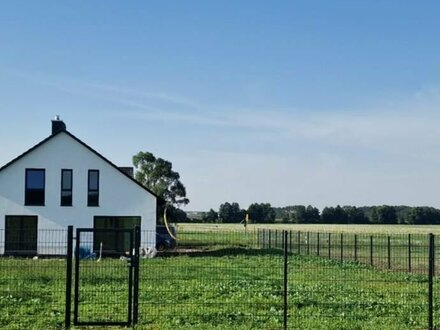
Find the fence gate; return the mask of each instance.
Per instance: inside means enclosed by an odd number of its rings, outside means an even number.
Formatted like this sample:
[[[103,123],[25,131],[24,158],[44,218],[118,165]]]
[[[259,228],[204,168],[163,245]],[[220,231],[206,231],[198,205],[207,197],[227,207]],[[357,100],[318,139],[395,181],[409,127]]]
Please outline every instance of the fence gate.
[[[139,261],[140,230],[138,226],[134,230],[126,229],[101,229],[77,228],[76,233],[76,241],[74,253],[74,291],[73,298],[74,302],[73,319],[73,324],[82,326],[89,325],[114,325],[127,326],[137,323],[138,315]]]

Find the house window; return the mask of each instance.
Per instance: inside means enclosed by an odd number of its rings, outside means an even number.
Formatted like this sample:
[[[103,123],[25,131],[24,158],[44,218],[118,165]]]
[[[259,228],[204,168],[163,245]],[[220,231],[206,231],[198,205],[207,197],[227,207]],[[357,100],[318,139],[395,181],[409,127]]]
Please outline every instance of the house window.
[[[18,215],[14,216],[5,216],[5,254],[10,255],[37,255],[37,226],[38,220],[37,216],[31,216]]]
[[[72,180],[73,178],[73,174],[71,169],[62,169],[61,172],[61,206],[72,206],[72,190],[73,184]]]
[[[117,229],[133,230],[137,226],[141,226],[141,217],[137,216],[94,216],[94,229],[105,229],[102,231],[97,230],[94,234],[93,246],[95,251],[102,249],[103,254],[120,254],[129,251],[133,248],[130,238],[130,233],[125,231],[114,231]],[[106,228],[109,231],[105,231]]]
[[[32,206],[44,206],[45,202],[45,169],[26,169],[25,188],[25,205]]]
[[[88,173],[88,206],[99,206],[99,170],[89,170]]]

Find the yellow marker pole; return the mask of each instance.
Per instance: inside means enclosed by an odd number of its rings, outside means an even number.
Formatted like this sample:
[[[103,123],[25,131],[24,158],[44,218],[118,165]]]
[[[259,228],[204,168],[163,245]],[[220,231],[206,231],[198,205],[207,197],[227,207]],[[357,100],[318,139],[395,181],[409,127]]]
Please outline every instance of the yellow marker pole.
[[[246,213],[244,224],[245,230],[245,235],[247,232],[247,226],[249,222],[249,215],[250,214]]]

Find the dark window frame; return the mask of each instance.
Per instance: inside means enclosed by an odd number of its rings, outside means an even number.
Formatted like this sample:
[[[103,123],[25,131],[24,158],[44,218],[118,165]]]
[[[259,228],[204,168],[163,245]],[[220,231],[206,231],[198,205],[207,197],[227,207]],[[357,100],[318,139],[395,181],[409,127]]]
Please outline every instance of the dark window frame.
[[[25,171],[25,192],[24,205],[27,206],[45,206],[45,197],[46,177],[46,169],[42,168],[26,168]],[[28,188],[28,173],[31,171],[42,171],[43,173],[43,188],[41,189],[32,189]],[[42,202],[37,203],[33,202],[30,201],[31,197],[28,195],[33,192],[39,192],[37,191],[42,191]]]
[[[99,170],[95,169],[89,169],[88,172],[88,186],[87,205],[89,207],[99,207],[99,193],[100,179],[100,175]],[[91,189],[90,185],[91,173],[96,173],[97,175],[97,189]],[[95,195],[96,193],[96,197],[95,199]]]
[[[34,215],[5,215],[5,236],[4,255],[15,255],[24,256],[37,255],[38,247],[38,216]],[[35,229],[30,231],[25,231],[24,219],[29,219],[35,220]],[[17,221],[19,218],[19,228],[11,228],[11,221]],[[11,241],[11,236],[13,237]]]
[[[129,234],[126,230],[132,230],[137,226],[141,226],[142,222],[142,216],[107,216],[99,215],[93,217],[93,229],[101,229],[105,231],[101,232],[95,232],[93,238],[93,249],[98,255],[101,247],[100,243],[103,243],[102,250],[102,255],[113,256],[118,256],[130,250],[128,246],[129,240]],[[110,231],[105,232],[106,228]],[[122,231],[117,232],[118,229]]]
[[[60,202],[60,206],[66,207],[74,205],[73,204],[73,170],[71,169],[61,169],[61,189]],[[66,172],[70,172],[70,180],[71,186],[70,184],[70,189],[65,189],[63,184],[64,182],[64,173]],[[63,196],[63,193],[69,193],[70,191],[70,194],[69,199],[65,200],[66,196]]]

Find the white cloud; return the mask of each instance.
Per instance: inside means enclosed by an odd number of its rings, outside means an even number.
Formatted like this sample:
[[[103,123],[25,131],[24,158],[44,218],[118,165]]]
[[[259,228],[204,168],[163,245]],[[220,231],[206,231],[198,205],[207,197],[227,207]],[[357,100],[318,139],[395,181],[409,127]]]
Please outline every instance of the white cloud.
[[[204,144],[196,146],[197,140],[185,144],[186,134],[178,135],[183,154],[172,156],[187,188],[191,202],[189,209],[217,208],[224,201],[238,201],[244,206],[252,202],[268,201],[275,205],[298,204],[311,204],[321,207],[326,205],[345,204],[363,205],[388,203],[392,204],[427,205],[440,206],[437,191],[440,184],[440,100],[440,88],[435,86],[423,89],[401,100],[388,100],[368,109],[346,109],[320,112],[303,109],[282,109],[278,108],[252,109],[227,107],[205,104],[171,93],[146,92],[94,83],[31,76],[27,78],[53,88],[84,97],[93,97],[114,104],[113,110],[105,115],[117,118],[133,118],[137,121],[182,123],[183,130],[188,131]],[[203,135],[201,128],[227,135],[228,139],[208,141]],[[247,142],[241,149],[236,146],[243,142]]]
[[[410,101],[383,108],[377,107],[372,109],[326,113],[304,113],[281,111],[245,111],[226,114],[233,126],[239,124],[254,130],[246,132],[257,139],[260,130],[270,131],[277,143],[285,145],[285,152],[273,153],[213,153],[209,155],[197,155],[193,158],[204,159],[204,167],[210,170],[198,180],[198,171],[192,173],[189,166],[187,173],[191,177],[189,189],[194,195],[193,199],[195,208],[217,207],[219,203],[226,201],[240,201],[244,206],[255,201],[268,201],[276,205],[301,204],[311,204],[321,207],[326,205],[345,204],[361,205],[384,204],[430,205],[440,207],[440,201],[437,197],[440,180],[440,113],[435,110],[440,104],[435,96],[422,100],[419,94]],[[294,149],[298,146],[305,145],[308,153]],[[289,143],[296,143],[294,148],[288,149]],[[216,187],[206,195],[208,187]]]
[[[182,163],[182,175],[186,179],[193,207],[197,209],[216,208],[223,201],[239,201],[243,206],[256,201],[268,201],[275,205],[296,204],[312,204],[322,207],[326,205],[345,204],[363,205],[388,203],[393,204],[426,205],[440,206],[440,201],[435,197],[440,181],[440,132],[438,128],[440,121],[440,93],[438,88],[426,88],[403,100],[392,100],[368,109],[349,109],[321,112],[296,109],[262,109],[218,108],[185,99],[182,103],[187,107],[182,111],[175,106],[180,101],[179,97],[158,97],[167,102],[150,106],[151,97],[146,99],[141,94],[126,92],[116,95],[117,101],[126,106],[131,107],[131,111],[117,112],[117,116],[131,116],[141,120],[173,121],[184,124],[196,133],[199,126],[208,126],[215,130],[231,129],[236,131],[236,141],[243,139],[254,140],[257,145],[263,136],[278,147],[276,152],[250,150],[246,152],[236,150],[235,145],[225,145],[219,151],[214,148],[202,154],[191,148],[187,150],[188,160]]]

